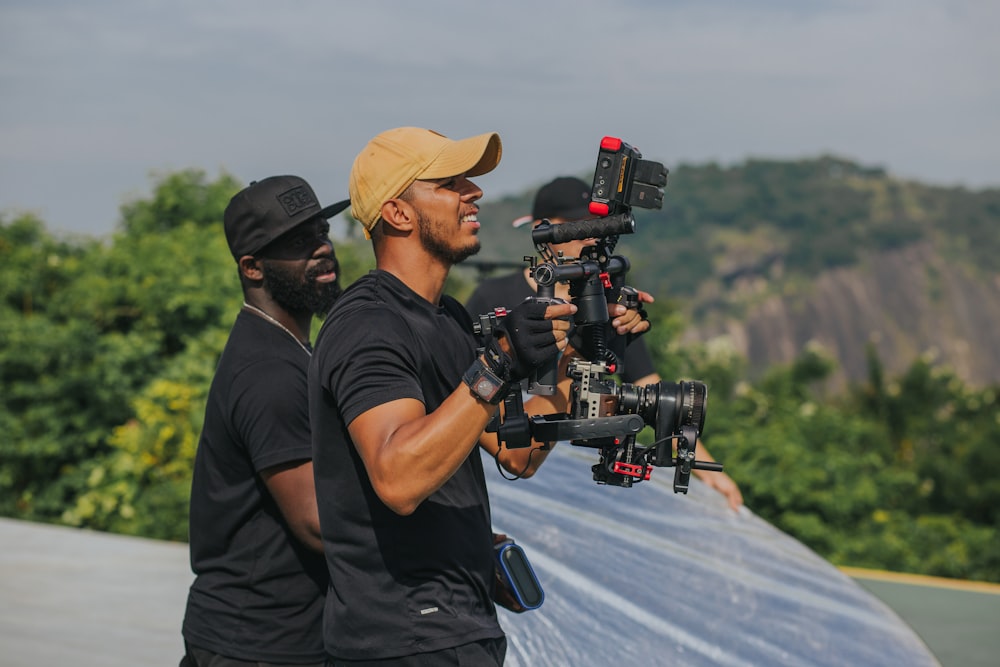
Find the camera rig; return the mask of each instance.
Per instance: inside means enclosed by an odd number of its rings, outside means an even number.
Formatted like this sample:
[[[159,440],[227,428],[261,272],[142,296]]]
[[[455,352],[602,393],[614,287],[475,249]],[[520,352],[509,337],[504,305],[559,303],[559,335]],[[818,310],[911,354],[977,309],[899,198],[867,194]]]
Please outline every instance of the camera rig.
[[[637,290],[624,284],[629,265],[626,257],[612,254],[620,236],[636,231],[632,207],[661,208],[668,171],[661,163],[643,160],[638,150],[618,138],[604,137],[600,145],[589,210],[595,218],[554,224],[545,219],[532,230],[532,240],[541,261],[530,255],[524,258],[538,287],[536,300],[553,301],[556,282],[568,283],[571,300],[575,305],[573,346],[582,357],[568,362],[567,376],[572,379],[568,414],[526,415],[521,394],[516,387],[504,398],[504,409],[488,426],[508,448],[528,447],[533,439],[540,442],[568,441],[574,445],[599,449],[599,462],[592,467],[593,479],[600,484],[628,487],[650,478],[653,467],[675,466],[673,491],[686,494],[692,469],[722,470],[722,464],[695,460],[696,444],[704,426],[708,387],[700,381],[660,382],[640,386],[617,383],[608,376],[623,370],[624,349],[630,338],[617,335],[610,326],[608,301],[621,303],[630,308],[640,307]],[[555,359],[551,365],[537,371],[528,381],[529,394],[554,394],[558,380]],[[487,338],[507,311],[498,309],[478,317],[474,325],[477,335]],[[594,239],[576,258],[553,252],[550,245],[585,239]],[[648,446],[637,443],[637,436],[647,425],[654,428],[654,443]]]

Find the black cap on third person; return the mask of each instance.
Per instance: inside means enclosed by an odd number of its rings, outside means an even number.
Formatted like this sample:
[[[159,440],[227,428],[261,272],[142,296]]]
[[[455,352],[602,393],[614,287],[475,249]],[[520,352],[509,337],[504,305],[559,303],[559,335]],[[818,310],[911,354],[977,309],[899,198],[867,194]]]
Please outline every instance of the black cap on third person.
[[[526,216],[513,220],[513,227],[519,227],[535,220],[559,218],[567,220],[576,220],[590,218],[589,205],[591,197],[591,186],[579,178],[573,177],[558,177],[540,188],[535,197],[530,218]]]

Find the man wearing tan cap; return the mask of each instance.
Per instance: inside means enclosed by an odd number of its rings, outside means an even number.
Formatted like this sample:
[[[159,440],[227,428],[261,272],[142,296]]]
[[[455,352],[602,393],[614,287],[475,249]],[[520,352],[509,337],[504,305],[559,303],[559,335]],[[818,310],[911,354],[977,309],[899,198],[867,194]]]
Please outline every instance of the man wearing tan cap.
[[[501,159],[500,137],[491,133],[456,141],[425,129],[404,127],[374,137],[355,159],[350,177],[352,212],[372,241],[377,268],[348,288],[323,324],[310,368],[309,387],[315,475],[323,542],[331,581],[324,614],[324,642],[332,665],[502,665],[507,645],[493,603],[495,566],[489,502],[478,445],[489,451],[506,470],[529,477],[547,455],[540,442],[522,450],[499,449],[495,435],[482,432],[510,387],[567,346],[568,319],[577,307],[526,302],[512,309],[496,339],[477,357],[471,318],[459,302],[442,293],[451,267],[479,250],[477,203],[484,193],[470,178],[491,172]],[[543,412],[566,412],[565,394],[558,394]]]

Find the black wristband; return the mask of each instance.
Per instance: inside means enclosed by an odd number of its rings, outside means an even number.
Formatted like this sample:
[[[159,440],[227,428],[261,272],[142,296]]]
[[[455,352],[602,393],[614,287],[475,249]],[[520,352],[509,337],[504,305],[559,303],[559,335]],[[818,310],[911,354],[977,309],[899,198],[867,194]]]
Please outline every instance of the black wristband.
[[[503,401],[510,388],[510,383],[500,377],[483,362],[482,358],[478,357],[461,378],[470,388],[473,394],[482,400],[492,405],[496,405]]]

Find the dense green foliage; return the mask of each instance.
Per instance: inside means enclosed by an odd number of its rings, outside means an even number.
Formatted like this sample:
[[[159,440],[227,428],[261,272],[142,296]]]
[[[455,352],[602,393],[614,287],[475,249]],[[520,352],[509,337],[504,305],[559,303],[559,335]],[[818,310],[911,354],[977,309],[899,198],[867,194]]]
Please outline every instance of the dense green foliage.
[[[119,231],[106,241],[55,238],[30,214],[0,223],[0,515],[178,540],[186,539],[190,472],[209,382],[241,300],[237,276],[221,230],[222,209],[238,185],[228,174],[211,181],[199,171],[183,171],[159,179],[150,198],[123,206]],[[743,489],[750,508],[837,563],[1000,582],[1000,484],[993,473],[1000,468],[997,388],[969,389],[947,371],[918,358],[903,377],[886,378],[873,354],[869,379],[842,395],[824,397],[818,388],[835,363],[815,351],[754,381],[746,380],[746,361],[721,348],[677,344],[684,323],[672,305],[659,300],[650,311],[656,328],[648,337],[664,378],[696,377],[711,386],[706,442]],[[806,223],[813,211],[803,205],[772,216],[766,202],[774,195],[773,179],[788,178],[807,193],[805,199],[837,211],[845,219],[872,214],[872,201],[886,196],[887,216],[922,189],[890,184],[881,173],[823,159],[804,170],[776,163],[749,163],[742,168],[755,177],[760,210],[748,211],[734,203],[728,173],[715,167],[680,169],[695,193],[674,200],[674,220],[654,239],[698,255],[697,230],[707,217],[730,220],[738,232],[770,238],[767,228],[781,228],[784,246],[823,247],[801,252],[801,271],[850,259],[852,242],[839,245]],[[350,282],[373,264],[367,242],[357,240],[336,245],[344,280]],[[997,203],[986,194],[979,203],[955,196],[952,208],[969,210],[965,224],[970,239],[982,232],[982,262],[995,237],[981,227],[983,211]],[[865,243],[897,244],[925,230],[915,221],[884,232],[859,228]],[[839,170],[846,191],[816,200],[809,185]],[[471,287],[468,274],[456,271],[447,289],[462,297]],[[857,182],[869,183],[864,198],[852,199]],[[504,259],[525,253],[521,246]]]
[[[969,389],[945,369],[936,368],[919,358],[901,378],[886,380],[879,376],[877,359],[872,359],[872,379],[843,396],[821,397],[816,388],[835,366],[819,349],[808,351],[792,365],[772,368],[760,382],[750,384],[742,379],[742,360],[733,358],[726,350],[664,347],[658,351],[673,360],[679,377],[698,377],[710,385],[710,398],[704,442],[742,488],[749,508],[837,564],[995,581],[1000,577],[1000,484],[994,472],[1000,468],[1000,404],[997,389]]]
[[[227,249],[217,224],[237,182],[225,175],[211,184],[200,171],[172,174],[161,181],[152,199],[124,206],[121,231],[107,243],[57,241],[45,233],[40,221],[24,216],[0,228],[4,344],[0,354],[0,377],[4,388],[0,418],[5,436],[2,446],[2,511],[8,515],[166,537],[183,537],[190,458],[199,421],[197,406],[188,405],[181,420],[182,401],[195,402],[205,394],[201,383],[211,375],[222,338],[209,333],[226,325],[238,296],[235,269],[223,261]],[[169,426],[143,421],[157,401],[170,411]],[[135,428],[148,432],[140,445],[127,435]],[[207,343],[214,342],[201,356],[191,352]],[[184,420],[187,433],[177,427]]]

